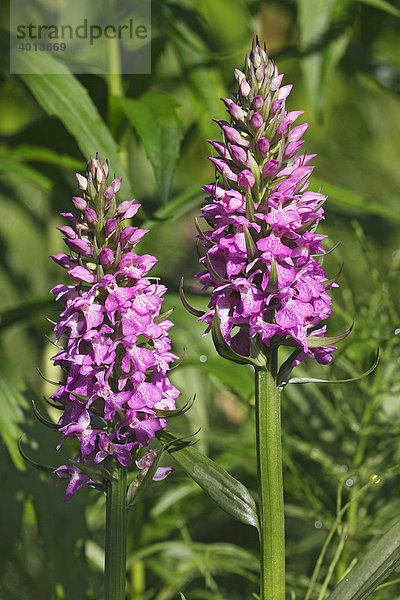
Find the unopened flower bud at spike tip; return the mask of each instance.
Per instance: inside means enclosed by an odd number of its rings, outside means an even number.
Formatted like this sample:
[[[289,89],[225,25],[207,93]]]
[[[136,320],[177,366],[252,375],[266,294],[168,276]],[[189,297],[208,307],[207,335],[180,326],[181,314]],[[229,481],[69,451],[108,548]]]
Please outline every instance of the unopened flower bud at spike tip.
[[[211,159],[219,173],[218,181],[202,187],[210,195],[202,212],[210,229],[199,233],[200,242],[204,247],[205,258],[201,260],[203,269],[197,275],[204,291],[211,290],[209,310],[198,318],[208,325],[206,332],[211,330],[214,318],[218,314],[220,335],[236,354],[249,357],[254,348],[293,343],[300,348],[298,361],[309,355],[327,365],[335,348],[328,344],[317,347],[307,340],[320,330],[315,328],[330,315],[332,301],[327,291],[333,287],[316,258],[324,254],[322,243],[324,237],[314,232],[323,215],[321,193],[306,190],[313,167],[305,166],[314,155],[299,155],[308,124],[292,125],[304,111],[288,111],[285,104],[292,89],[292,84],[282,85],[283,76],[256,39],[242,69],[235,69],[234,74],[237,84],[235,99],[221,98],[233,118],[230,124],[217,120],[227,144],[213,143],[220,157]]]
[[[253,102],[253,108],[257,110],[261,108],[263,108],[262,107],[264,103],[264,98],[260,95],[258,95],[254,97]]]
[[[235,145],[231,145],[230,150],[230,154],[234,160],[235,161],[240,164],[248,166],[248,162],[247,153],[242,147]]]
[[[270,148],[270,145],[269,141],[266,137],[262,137],[257,140],[256,145],[256,149],[265,157],[268,152]]]
[[[254,175],[247,169],[240,172],[237,179],[238,185],[240,187],[245,187],[243,188],[253,187],[255,183],[255,179]]]
[[[239,88],[240,88],[240,92],[243,97],[248,97],[250,93],[251,89],[250,85],[249,84],[246,80],[247,79],[242,79]]]
[[[98,183],[102,183],[102,182],[104,178],[103,172],[102,168],[98,167],[96,170],[96,178]]]
[[[72,200],[76,209],[82,211],[87,207],[87,203],[83,198],[79,197],[73,197]]]
[[[81,175],[82,174],[77,173],[76,176],[77,181],[80,188],[84,191],[87,189],[88,182],[86,178]]]
[[[260,113],[256,112],[252,115],[251,120],[251,126],[255,129],[259,129],[264,123],[264,121]]]

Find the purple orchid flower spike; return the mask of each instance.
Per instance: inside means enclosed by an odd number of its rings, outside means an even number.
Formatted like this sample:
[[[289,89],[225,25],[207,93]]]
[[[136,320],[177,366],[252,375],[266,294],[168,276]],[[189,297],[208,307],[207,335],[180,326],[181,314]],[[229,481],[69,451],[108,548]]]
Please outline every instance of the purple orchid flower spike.
[[[307,124],[293,125],[303,111],[287,111],[286,102],[292,85],[281,86],[283,77],[260,44],[256,41],[242,71],[235,69],[238,90],[234,100],[223,98],[231,122],[215,120],[222,130],[222,142],[210,142],[219,156],[210,158],[216,168],[217,182],[202,188],[209,194],[202,212],[203,221],[210,227],[198,235],[206,254],[199,260],[205,268],[196,275],[203,287],[202,291],[211,291],[209,310],[198,319],[207,324],[206,333],[211,330],[219,352],[241,363],[244,357],[259,367],[266,349],[283,344],[297,346],[296,364],[309,355],[322,364],[328,364],[336,347],[325,341],[318,329],[331,312],[332,301],[328,292],[337,283],[328,280],[319,261],[324,252],[322,245],[325,236],[316,233],[317,224],[324,218],[322,206],[326,197],[320,193],[307,190],[313,167],[308,164],[315,155],[300,154]],[[310,335],[315,343],[308,344]]]
[[[320,262],[325,252],[322,245],[325,236],[315,232],[319,223],[324,217],[323,207],[326,197],[307,188],[314,167],[309,164],[315,155],[301,153],[307,124],[294,125],[303,111],[288,111],[285,104],[293,86],[282,84],[283,76],[256,39],[242,71],[234,70],[238,86],[234,99],[222,98],[231,121],[214,120],[222,130],[222,140],[210,142],[217,156],[209,157],[215,168],[216,181],[203,187],[208,195],[202,214],[204,227],[196,226],[204,254],[200,260],[203,268],[196,276],[202,285],[202,292],[212,292],[208,310],[203,313],[189,306],[181,290],[183,305],[207,325],[205,334],[211,331],[216,350],[223,357],[241,364],[251,364],[255,369],[255,410],[260,534],[260,600],[285,600],[285,535],[282,467],[280,391],[290,380],[291,370],[308,356],[323,364],[330,364],[336,344],[352,330],[327,338],[325,321],[331,313],[330,289],[337,286],[335,279],[327,279]],[[291,355],[279,366],[279,346],[294,346]]]
[[[120,191],[121,177],[107,184],[108,166],[96,157],[89,161],[85,176],[76,174],[81,195],[72,199],[79,216],[65,213],[69,225],[58,228],[64,237],[69,253],[52,255],[52,259],[69,272],[74,284],[55,286],[51,291],[64,308],[54,329],[57,340],[63,341],[63,349],[51,359],[66,372],[66,380],[52,397],[64,410],[59,422],[59,431],[64,437],[78,439],[80,450],[73,467],[63,466],[53,471],[61,478],[69,481],[65,495],[66,501],[86,483],[93,484],[93,473],[113,461],[124,467],[129,467],[137,450],[148,445],[150,440],[167,424],[166,419],[157,417],[157,409],[174,409],[179,392],[168,379],[170,364],[178,358],[172,353],[168,331],[173,323],[160,314],[166,287],[147,275],[157,260],[152,256],[135,254],[136,245],[147,231],[126,223],[137,211],[140,205],[133,200],[119,203],[116,194]]]

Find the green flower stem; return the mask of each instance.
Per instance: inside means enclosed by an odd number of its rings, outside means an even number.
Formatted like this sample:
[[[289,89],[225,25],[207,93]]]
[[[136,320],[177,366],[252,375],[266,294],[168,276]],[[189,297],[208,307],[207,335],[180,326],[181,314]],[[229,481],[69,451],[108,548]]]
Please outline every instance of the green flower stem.
[[[105,600],[125,600],[126,570],[126,556],[127,522],[126,495],[127,481],[126,468],[117,463],[115,467],[114,476],[107,489],[106,512],[106,531],[105,554]]]
[[[255,388],[256,402],[256,415],[258,478],[260,525],[260,600],[285,600],[285,535],[281,437],[281,419],[280,392],[276,384],[276,351],[271,351],[270,361],[267,369],[256,369],[256,384]]]

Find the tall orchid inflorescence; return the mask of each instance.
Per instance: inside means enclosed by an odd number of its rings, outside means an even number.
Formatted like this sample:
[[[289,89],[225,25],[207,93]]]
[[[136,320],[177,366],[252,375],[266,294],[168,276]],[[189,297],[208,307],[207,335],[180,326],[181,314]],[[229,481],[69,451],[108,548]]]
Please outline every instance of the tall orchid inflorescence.
[[[57,285],[51,291],[62,304],[64,309],[54,329],[57,340],[65,340],[62,349],[51,359],[66,371],[66,380],[51,398],[64,410],[57,426],[65,438],[77,438],[81,447],[73,465],[60,467],[54,471],[60,478],[69,480],[65,497],[69,498],[85,483],[95,484],[90,475],[94,468],[100,468],[113,458],[127,468],[138,448],[147,446],[156,433],[167,425],[162,411],[174,410],[179,391],[170,383],[167,375],[171,362],[178,358],[172,353],[168,331],[172,325],[167,313],[159,314],[166,289],[158,280],[147,275],[157,260],[152,255],[137,255],[133,250],[147,230],[123,224],[135,215],[140,206],[134,200],[118,203],[116,195],[120,188],[122,178],[116,178],[107,186],[108,163],[101,164],[97,156],[89,161],[85,178],[77,173],[81,196],[72,198],[80,217],[70,213],[63,213],[69,224],[59,228],[70,253],[52,255],[52,259],[67,270],[74,283]],[[148,468],[154,457],[153,450],[136,463],[139,469]],[[169,469],[159,469],[155,478],[160,479]]]
[[[317,342],[325,332],[326,326],[315,329],[331,312],[331,299],[326,290],[336,285],[333,280],[328,281],[317,258],[325,253],[321,244],[325,236],[315,233],[319,221],[324,218],[322,206],[326,198],[322,193],[306,190],[313,167],[308,164],[315,155],[299,154],[304,143],[301,139],[308,125],[292,125],[304,111],[286,111],[285,102],[293,86],[281,84],[283,77],[256,40],[245,63],[244,72],[236,69],[235,76],[239,88],[234,100],[222,97],[231,121],[215,120],[222,130],[223,142],[209,140],[219,156],[210,158],[216,169],[218,181],[203,188],[209,195],[202,216],[211,229],[204,232],[198,227],[206,253],[201,262],[205,268],[197,276],[205,290],[212,289],[209,310],[198,320],[208,323],[208,332],[218,316],[219,333],[234,352],[245,357],[256,356],[260,349],[282,344],[297,345],[292,364],[297,364],[309,354],[322,364],[328,364],[336,347]]]

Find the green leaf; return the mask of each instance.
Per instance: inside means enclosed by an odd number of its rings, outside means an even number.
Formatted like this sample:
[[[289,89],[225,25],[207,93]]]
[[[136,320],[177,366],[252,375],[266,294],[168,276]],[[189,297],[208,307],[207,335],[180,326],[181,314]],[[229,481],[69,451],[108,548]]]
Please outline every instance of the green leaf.
[[[289,379],[286,383],[293,384],[316,383],[322,383],[337,384],[348,383],[358,381],[366,377],[374,371],[377,366],[379,362],[379,349],[378,349],[376,358],[373,365],[366,371],[360,375],[352,378],[332,380],[321,379],[317,378],[299,377]]]
[[[166,410],[153,408],[157,417],[165,417],[170,418],[175,416],[179,416],[189,411],[195,402],[196,397],[195,395],[185,403],[182,407],[176,409],[170,410]]]
[[[353,328],[353,324],[348,330],[341,334],[334,336],[307,336],[307,344],[309,348],[324,348],[324,347],[336,344],[346,338],[351,332]],[[293,339],[289,338],[278,343],[281,345],[292,346],[294,347],[299,346],[299,343]]]
[[[0,434],[6,446],[15,467],[19,470],[25,470],[24,463],[18,450],[17,442],[23,432],[21,426],[25,421],[25,417],[23,409],[26,409],[28,404],[24,396],[25,387],[25,383],[13,364],[9,362],[2,356],[0,362],[0,403],[1,407],[0,416]]]
[[[399,224],[400,220],[400,214],[383,205],[368,199],[354,191],[325,181],[316,177],[311,177],[312,184],[317,187],[322,187],[322,192],[329,196],[329,203],[334,204],[359,217],[360,213],[376,215],[393,221]]]
[[[147,156],[153,168],[160,195],[163,203],[167,202],[175,164],[179,156],[181,142],[183,135],[183,129],[176,111],[178,104],[174,98],[166,93],[152,91],[146,93],[139,99],[121,99],[122,108],[141,139]]]
[[[362,600],[368,597],[376,588],[380,583],[386,579],[389,575],[400,563],[400,520],[374,544],[371,547],[365,555],[351,571],[346,575],[329,596],[328,600]]]
[[[162,223],[168,220],[181,217],[191,211],[198,206],[200,201],[199,199],[202,193],[198,183],[196,183],[186,188],[169,201],[167,205],[162,206],[153,214],[151,219],[145,221],[142,226],[143,228],[153,230]]]
[[[59,154],[51,149],[40,146],[35,146],[27,144],[22,144],[13,150],[12,154],[17,157],[24,160],[51,164],[71,170],[78,170],[82,168],[82,161],[79,160],[71,156],[63,154]]]
[[[137,562],[142,561],[153,571],[156,564],[158,573],[163,579],[162,600],[177,600],[180,590],[190,585],[190,595],[187,599],[208,600],[227,600],[233,596],[220,593],[213,580],[214,575],[220,577],[224,575],[230,577],[235,581],[234,575],[244,578],[251,582],[253,587],[257,585],[257,574],[258,561],[254,553],[242,549],[232,544],[205,544],[197,543],[185,538],[185,541],[169,541],[143,545],[127,558],[128,569]],[[200,577],[205,579],[211,589],[198,591],[193,587],[193,581]]]
[[[183,285],[184,287],[184,279],[185,278],[181,277],[179,291],[180,298],[184,307],[189,313],[194,315],[195,316],[200,317],[204,315],[206,312],[195,308],[190,305],[186,299],[184,292]]]
[[[245,237],[245,241],[246,245],[247,253],[249,260],[253,260],[256,256],[260,254],[254,241],[246,225],[243,225],[243,229]]]
[[[389,2],[385,0],[359,0],[361,3],[366,4],[380,10],[382,10],[394,16],[399,17],[400,17],[400,9],[393,5]]]
[[[51,190],[53,185],[51,180],[47,177],[35,169],[25,164],[19,160],[2,156],[0,158],[0,172],[3,172],[7,174],[13,174],[29,181],[45,191]]]
[[[49,420],[42,416],[40,412],[37,408],[36,404],[34,400],[31,400],[34,414],[39,421],[44,425],[55,431],[59,430],[61,426]]]
[[[272,256],[271,259],[271,264],[268,283],[269,284],[273,286],[277,286],[278,281],[278,277],[276,261]]]
[[[53,473],[56,467],[53,467],[40,464],[28,457],[22,449],[22,438],[23,438],[25,434],[22,434],[19,439],[18,442],[18,448],[20,456],[26,463],[38,470],[48,473]]]
[[[256,505],[253,498],[245,486],[238,481],[222,468],[213,461],[199,452],[194,447],[186,447],[177,449],[169,449],[168,451],[186,472],[223,510],[236,519],[241,522],[252,526],[258,528],[258,518]],[[160,437],[164,441],[170,442],[179,438],[168,432],[164,431]]]
[[[123,177],[122,193],[124,197],[132,195],[129,179],[119,156],[117,145],[85,88],[63,63],[53,58],[50,53],[40,52],[31,54],[20,52],[18,56],[18,67],[23,80],[44,110],[49,114],[58,117],[75,139],[85,158],[98,152],[102,160],[108,159],[112,172]],[[50,72],[58,74],[45,74]]]
[[[353,5],[353,0],[327,0],[322,3],[318,0],[299,0],[298,5],[299,41],[300,49],[304,54],[302,61],[303,73],[308,93],[317,115],[321,113],[325,98],[325,92],[334,70],[339,61],[344,54],[350,40],[352,29],[349,25],[348,14]]]
[[[278,387],[284,387],[289,381],[289,376],[293,369],[293,363],[302,350],[303,349],[299,347],[294,350],[289,356],[282,364],[279,370],[277,378],[277,383]]]
[[[221,331],[218,310],[216,307],[213,319],[211,331],[212,333],[212,338],[216,349],[219,355],[228,360],[241,364],[251,364],[255,367],[260,367],[265,366],[266,362],[265,356],[260,352],[256,357],[248,356],[242,356],[235,352],[227,343]]]
[[[348,330],[341,334],[334,336],[327,336],[323,337],[313,336],[307,336],[307,344],[309,348],[322,348],[327,346],[336,344],[346,338],[351,332],[353,328],[353,324]]]
[[[180,485],[168,486],[162,495],[153,505],[150,512],[150,518],[156,518],[162,515],[168,515],[175,504],[181,501],[191,495],[197,495],[202,493],[201,489],[192,481],[187,481]]]

